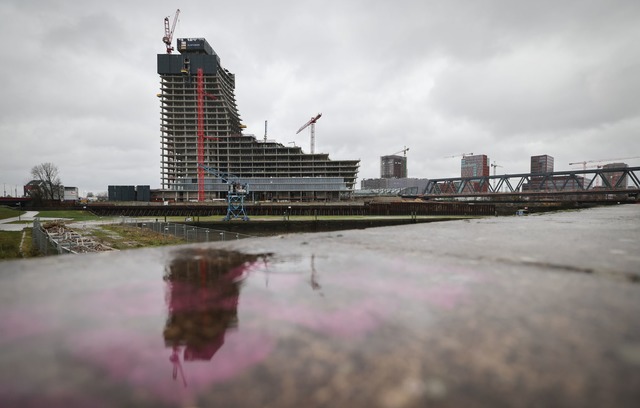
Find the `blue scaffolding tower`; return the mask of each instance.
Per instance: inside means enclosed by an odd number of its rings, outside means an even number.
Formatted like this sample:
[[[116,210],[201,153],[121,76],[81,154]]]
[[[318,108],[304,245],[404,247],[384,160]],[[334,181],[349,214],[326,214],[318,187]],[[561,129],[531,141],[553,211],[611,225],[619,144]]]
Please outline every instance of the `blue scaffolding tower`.
[[[243,184],[239,182],[238,177],[230,174],[220,172],[213,168],[203,165],[199,165],[208,173],[220,179],[229,186],[227,197],[227,213],[223,221],[229,221],[235,218],[240,218],[244,221],[249,221],[249,218],[246,213],[244,203],[245,198],[249,192],[249,187],[248,183]]]

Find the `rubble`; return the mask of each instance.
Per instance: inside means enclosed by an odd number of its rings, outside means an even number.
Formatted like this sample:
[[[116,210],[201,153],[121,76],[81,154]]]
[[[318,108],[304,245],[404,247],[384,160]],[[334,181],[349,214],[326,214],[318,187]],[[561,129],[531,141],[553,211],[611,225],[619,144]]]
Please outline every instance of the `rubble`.
[[[42,224],[42,227],[52,241],[56,242],[58,245],[72,253],[90,253],[97,252],[114,251],[115,249],[86,237],[83,236],[74,230],[70,228],[62,221],[58,220]]]

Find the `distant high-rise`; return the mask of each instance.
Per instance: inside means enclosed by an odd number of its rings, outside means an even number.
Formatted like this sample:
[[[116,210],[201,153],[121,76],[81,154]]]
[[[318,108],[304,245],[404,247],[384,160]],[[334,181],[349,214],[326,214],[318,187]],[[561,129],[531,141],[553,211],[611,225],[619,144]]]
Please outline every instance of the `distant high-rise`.
[[[389,155],[387,156],[381,156],[381,178],[385,179],[394,178],[407,178],[407,158],[402,156],[394,155]]]
[[[530,183],[523,187],[523,189],[530,190],[546,190],[552,188],[553,184],[550,180],[544,181],[545,180],[544,176],[532,176],[536,174],[542,174],[554,172],[554,157],[547,155],[537,155],[535,156],[531,156],[530,172],[532,175],[530,179]]]
[[[488,157],[485,155],[472,155],[468,156],[464,156],[461,160],[461,178],[478,177],[482,177],[489,176],[490,174]]]
[[[461,177],[464,178],[485,177],[490,176],[489,158],[485,155],[464,155],[461,160]],[[480,189],[479,182],[473,181],[471,182],[474,186],[473,188],[475,191],[488,192],[488,185],[484,184]]]
[[[554,171],[554,157],[547,155],[538,155],[536,156],[531,156],[531,161],[530,172],[533,174],[549,173]]]
[[[604,174],[604,176],[607,180],[609,184],[612,188],[626,189],[628,182],[626,174],[623,172],[609,172]],[[602,167],[603,170],[619,169],[626,169],[629,165],[625,163],[611,163],[603,166]]]

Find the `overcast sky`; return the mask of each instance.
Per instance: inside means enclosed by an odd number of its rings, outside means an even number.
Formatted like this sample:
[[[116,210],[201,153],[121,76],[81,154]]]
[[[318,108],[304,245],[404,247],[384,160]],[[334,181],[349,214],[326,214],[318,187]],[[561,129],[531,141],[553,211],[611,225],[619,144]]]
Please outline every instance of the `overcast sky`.
[[[294,133],[316,113],[324,114],[316,126],[316,152],[329,153],[331,159],[361,159],[358,180],[380,177],[380,156],[393,154],[408,146],[408,177],[435,178],[460,176],[460,157],[444,158],[464,153],[487,154],[499,173],[529,172],[530,155],[549,154],[555,158],[555,170],[582,168],[568,163],[640,156],[640,0],[517,1],[513,0],[429,0],[215,1],[57,1],[3,0],[0,4],[1,75],[0,106],[0,179],[8,193],[28,182],[31,167],[48,161],[58,165],[63,184],[98,194],[112,184],[145,184],[160,188],[160,124],[156,54],[164,52],[162,19],[182,9],[174,37],[205,37],[221,59],[221,66],[236,74],[236,100],[247,133],[264,137],[264,121],[268,119],[268,137],[286,145],[293,141],[309,153],[309,132]],[[629,159],[626,163],[640,167],[640,159]]]

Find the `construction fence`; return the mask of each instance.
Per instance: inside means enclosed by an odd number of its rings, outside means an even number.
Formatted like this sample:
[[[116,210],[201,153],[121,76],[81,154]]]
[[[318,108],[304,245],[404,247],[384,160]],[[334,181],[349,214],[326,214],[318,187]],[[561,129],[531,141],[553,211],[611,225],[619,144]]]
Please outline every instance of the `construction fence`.
[[[40,219],[36,218],[33,223],[32,236],[32,245],[40,254],[45,255],[76,254],[80,253],[99,252],[109,251],[113,249],[84,236],[69,228],[62,222],[48,222],[45,224],[41,223]]]
[[[54,255],[66,253],[69,253],[69,251],[65,251],[59,244],[52,239],[44,229],[39,219],[37,218],[33,221],[32,238],[32,246],[37,250],[39,254],[46,255]]]
[[[183,224],[164,222],[142,222],[126,217],[122,217],[122,223],[151,230],[155,232],[167,235],[171,235],[184,240],[189,243],[204,242],[210,242],[236,240],[255,237],[252,235],[192,226]]]
[[[81,235],[65,225],[63,221],[42,223],[37,217],[33,223],[32,246],[42,255],[55,255],[110,251],[114,249]],[[253,237],[253,235],[239,233],[165,222],[140,222],[124,216],[120,223],[141,228],[145,228],[166,235],[172,235],[190,243],[201,242],[210,242],[234,240]]]

